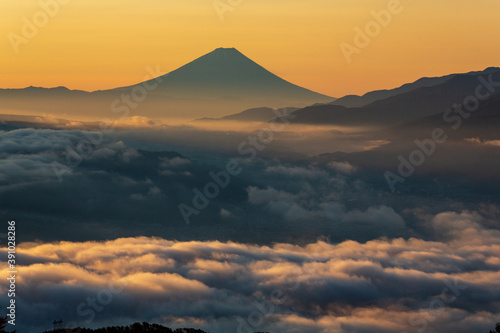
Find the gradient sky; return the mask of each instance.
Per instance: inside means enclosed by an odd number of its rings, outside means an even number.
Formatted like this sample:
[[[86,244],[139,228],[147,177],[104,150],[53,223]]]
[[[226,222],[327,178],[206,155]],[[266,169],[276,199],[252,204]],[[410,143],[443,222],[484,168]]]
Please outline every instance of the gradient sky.
[[[32,85],[49,87],[63,85],[73,89],[93,90],[117,87],[142,81],[148,66],[158,65],[166,73],[218,47],[234,47],[264,67],[291,82],[316,91],[336,97],[352,93],[360,94],[375,89],[395,87],[423,76],[432,76],[483,69],[490,66],[499,66],[500,46],[495,37],[500,30],[500,2],[496,0],[401,0],[402,10],[360,54],[355,54],[350,65],[346,61],[339,47],[341,42],[353,43],[356,26],[363,28],[372,19],[370,12],[388,8],[388,0],[243,0],[221,20],[213,5],[213,0],[72,0],[60,7],[58,13],[25,44],[20,45],[16,55],[8,37],[11,32],[22,36],[23,16],[31,21],[34,14],[41,10],[38,0],[1,0],[0,5],[0,32],[3,36],[0,42],[0,88],[18,88]]]

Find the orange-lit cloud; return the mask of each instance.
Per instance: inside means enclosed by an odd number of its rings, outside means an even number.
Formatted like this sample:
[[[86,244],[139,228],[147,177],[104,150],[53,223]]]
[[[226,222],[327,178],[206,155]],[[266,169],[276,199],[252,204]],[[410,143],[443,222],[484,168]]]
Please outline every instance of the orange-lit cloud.
[[[500,232],[480,226],[484,219],[475,212],[445,212],[432,217],[428,221],[434,232],[448,239],[442,242],[419,239],[382,239],[361,243],[353,241],[331,244],[320,241],[304,246],[283,243],[267,246],[214,241],[199,241],[181,242],[149,237],[123,238],[100,242],[23,243],[17,247],[19,277],[17,281],[17,300],[26,306],[35,321],[61,315],[78,323],[94,326],[105,325],[110,318],[123,321],[155,321],[172,326],[196,326],[204,329],[233,330],[246,325],[255,330],[278,329],[293,332],[397,332],[422,328],[424,323],[429,332],[439,332],[446,328],[463,333],[490,327],[498,315],[498,296],[494,291],[500,289]],[[88,303],[89,298],[97,301],[94,311]],[[0,283],[3,294],[7,289],[7,281]],[[1,273],[7,276],[7,267]]]

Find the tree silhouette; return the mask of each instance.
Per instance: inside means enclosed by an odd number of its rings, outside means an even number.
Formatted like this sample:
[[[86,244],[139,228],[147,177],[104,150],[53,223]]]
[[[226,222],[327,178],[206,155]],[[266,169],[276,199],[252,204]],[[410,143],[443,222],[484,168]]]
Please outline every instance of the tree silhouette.
[[[0,333],[4,333],[7,331],[5,330],[7,323],[7,316],[3,317],[0,317]]]
[[[207,333],[201,330],[192,328],[180,328],[173,330],[170,328],[157,324],[151,324],[144,322],[142,323],[135,323],[129,326],[117,326],[95,329],[81,328],[77,328],[69,330],[61,329],[55,329],[50,331],[46,331],[42,333]]]
[[[500,333],[500,322],[498,322],[495,327],[495,331],[490,330],[489,333]]]

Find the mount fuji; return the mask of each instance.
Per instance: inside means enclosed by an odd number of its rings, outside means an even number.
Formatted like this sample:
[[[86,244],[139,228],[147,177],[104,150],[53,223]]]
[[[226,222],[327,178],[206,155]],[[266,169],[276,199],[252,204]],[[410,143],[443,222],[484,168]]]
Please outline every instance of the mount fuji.
[[[271,107],[276,108],[290,106],[304,107],[312,104],[332,102],[335,98],[320,94],[293,84],[275,75],[250,59],[234,48],[218,48],[213,51],[167,74],[134,85],[107,90],[88,92],[67,89],[63,87],[53,88],[42,88],[8,89],[0,90],[0,101],[5,108],[12,110],[28,110],[34,112],[47,112],[58,115],[73,115],[102,116],[110,112],[110,103],[124,95],[130,94],[135,87],[146,86],[156,88],[148,90],[147,97],[131,109],[130,115],[156,118],[209,117],[219,117],[257,107]]]
[[[320,94],[293,84],[275,75],[245,56],[234,48],[219,48],[161,77],[161,84],[152,94],[176,98],[187,99],[222,100],[226,99],[239,100],[245,100],[255,104],[263,103],[268,106],[278,107],[296,103],[308,105],[319,102],[331,102],[334,98]],[[159,78],[155,78],[146,83],[154,84]],[[117,89],[119,90],[128,89],[134,86]]]

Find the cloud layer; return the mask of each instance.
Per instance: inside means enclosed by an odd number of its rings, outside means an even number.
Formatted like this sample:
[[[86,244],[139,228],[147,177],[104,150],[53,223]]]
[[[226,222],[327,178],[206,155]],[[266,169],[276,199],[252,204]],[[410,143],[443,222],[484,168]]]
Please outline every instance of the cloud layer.
[[[209,241],[182,242],[148,237],[124,238],[100,242],[24,243],[18,247],[19,278],[17,283],[18,321],[23,328],[38,328],[49,325],[52,319],[61,317],[67,322],[71,321],[83,326],[99,326],[137,321],[152,321],[175,327],[192,326],[214,332],[232,331],[241,332],[267,331],[280,332],[438,332],[450,331],[457,332],[486,331],[498,319],[500,296],[500,232],[483,227],[484,219],[479,213],[465,211],[461,213],[445,212],[431,217],[428,222],[434,232],[447,240],[441,242],[410,238],[380,239],[367,242],[345,241],[337,244],[321,241],[302,246],[285,243],[263,246],[229,242]],[[3,296],[7,288],[6,282],[1,283]]]

